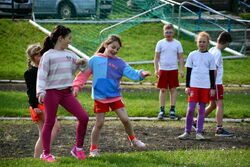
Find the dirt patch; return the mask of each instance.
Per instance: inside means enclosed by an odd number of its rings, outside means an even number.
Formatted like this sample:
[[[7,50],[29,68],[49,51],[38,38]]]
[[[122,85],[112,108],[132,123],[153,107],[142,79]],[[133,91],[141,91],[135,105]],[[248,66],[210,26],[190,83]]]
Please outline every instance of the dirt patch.
[[[235,137],[214,137],[214,123],[205,123],[205,137],[208,138],[204,141],[198,141],[194,139],[182,141],[175,138],[184,131],[185,122],[181,121],[132,121],[137,137],[147,144],[145,151],[160,150],[167,151],[178,150],[201,149],[207,150],[208,149],[250,149],[250,123],[226,123],[225,127],[228,131],[235,132]],[[29,121],[0,121],[0,158],[13,158],[32,157],[34,145],[38,137],[38,131],[36,125]],[[120,121],[106,121],[101,134],[100,145],[101,153],[111,153],[130,152],[137,151],[130,147],[130,144]],[[70,156],[70,151],[75,141],[75,131],[76,121],[60,121],[61,129],[52,147],[52,153],[57,156]],[[89,153],[90,135],[94,122],[90,120],[84,146],[87,154]],[[193,138],[195,133],[193,133]]]

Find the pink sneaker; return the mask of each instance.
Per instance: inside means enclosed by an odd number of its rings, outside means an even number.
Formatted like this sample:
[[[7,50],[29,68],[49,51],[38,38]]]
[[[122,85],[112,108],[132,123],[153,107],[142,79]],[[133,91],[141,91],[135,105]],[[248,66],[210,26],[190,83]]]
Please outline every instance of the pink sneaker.
[[[76,158],[80,160],[85,160],[86,158],[83,148],[77,148],[75,145],[71,151],[71,154]]]
[[[54,156],[50,154],[46,155],[43,153],[42,153],[40,157],[42,160],[49,162],[55,162],[56,161]]]

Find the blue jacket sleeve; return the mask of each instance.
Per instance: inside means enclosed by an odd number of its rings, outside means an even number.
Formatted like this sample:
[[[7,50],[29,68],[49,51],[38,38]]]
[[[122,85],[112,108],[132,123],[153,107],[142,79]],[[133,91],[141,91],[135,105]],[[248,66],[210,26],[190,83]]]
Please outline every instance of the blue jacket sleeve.
[[[144,70],[134,70],[131,66],[127,65],[126,65],[123,71],[123,75],[130,79],[135,81],[139,81],[144,80],[144,77],[141,76],[141,72]]]

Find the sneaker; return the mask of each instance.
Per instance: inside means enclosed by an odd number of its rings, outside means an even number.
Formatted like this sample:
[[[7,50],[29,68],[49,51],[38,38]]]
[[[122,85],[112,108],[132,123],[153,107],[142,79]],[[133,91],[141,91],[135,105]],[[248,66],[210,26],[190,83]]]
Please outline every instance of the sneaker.
[[[40,157],[43,161],[50,162],[55,162],[56,161],[54,156],[50,154],[46,155],[45,155],[43,152]]]
[[[76,158],[80,160],[85,160],[86,158],[84,151],[82,148],[78,150],[77,151],[77,147],[75,145],[71,151],[71,154]]]
[[[170,119],[175,119],[176,118],[175,111],[174,110],[170,110],[170,114],[168,115],[170,115]]]
[[[158,119],[163,119],[165,116],[165,112],[164,111],[160,111],[158,115]]]
[[[90,151],[90,155],[88,156],[93,157],[99,157],[100,155],[99,150],[97,149],[92,149],[94,150]]]
[[[201,134],[203,133],[197,133],[196,135],[196,139],[199,140],[204,140],[206,138]]]
[[[229,132],[225,130],[223,129],[225,128],[218,128],[215,134],[215,136],[222,136],[229,137],[234,136],[234,133]]]
[[[190,133],[186,132],[185,131],[182,135],[178,136],[178,139],[183,140],[189,139],[190,137]]]
[[[145,144],[141,141],[135,138],[131,141],[131,146],[142,149],[145,148]]]

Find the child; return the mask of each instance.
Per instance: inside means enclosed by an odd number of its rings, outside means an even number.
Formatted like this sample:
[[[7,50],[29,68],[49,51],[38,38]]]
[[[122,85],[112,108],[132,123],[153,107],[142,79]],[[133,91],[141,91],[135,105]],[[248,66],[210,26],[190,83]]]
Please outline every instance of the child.
[[[38,99],[40,103],[44,103],[45,107],[45,123],[42,132],[43,154],[41,155],[41,159],[48,162],[54,162],[55,158],[50,153],[50,139],[52,127],[54,126],[57,110],[59,104],[72,114],[77,117],[78,121],[76,132],[76,143],[70,153],[75,157],[81,160],[86,159],[83,149],[83,144],[89,118],[86,112],[81,105],[76,99],[71,92],[71,88],[73,84],[73,79],[75,71],[80,68],[84,71],[84,65],[86,68],[86,60],[77,58],[79,57],[72,52],[66,49],[71,42],[72,38],[71,30],[69,28],[59,25],[57,25],[53,30],[50,36],[45,38],[42,50],[40,52],[43,56],[39,65],[37,81],[37,93]]]
[[[26,83],[27,89],[27,94],[29,99],[30,111],[32,121],[37,123],[39,132],[39,137],[36,143],[34,151],[34,158],[39,158],[42,153],[42,140],[41,138],[42,134],[41,134],[44,123],[44,114],[43,112],[44,108],[43,104],[39,104],[36,95],[36,84],[38,67],[40,60],[41,56],[39,53],[41,49],[40,45],[38,44],[34,44],[27,47],[26,53],[28,58],[28,65],[29,69],[24,73],[24,78]],[[52,143],[56,136],[60,128],[59,124],[57,120],[54,121],[56,121],[52,131],[51,139]]]
[[[155,49],[156,54],[155,52],[154,64],[155,74],[158,79],[158,82],[157,87],[160,88],[159,96],[160,106],[160,111],[158,115],[158,119],[163,119],[165,116],[165,108],[164,110],[165,105],[166,93],[167,89],[169,89],[170,95],[170,103],[171,107],[169,113],[170,111],[170,118],[173,119],[176,117],[175,112],[176,99],[177,93],[175,88],[179,86],[178,75],[178,58],[180,62],[180,71],[181,77],[184,77],[183,67],[184,67],[183,51],[181,43],[177,40],[173,39],[174,33],[174,28],[172,24],[166,24],[163,28],[163,35],[166,37],[158,42]]]
[[[197,44],[198,50],[191,52],[189,55],[185,66],[187,67],[186,82],[186,87],[185,91],[188,95],[188,107],[186,117],[186,124],[185,133],[177,137],[180,139],[189,139],[191,130],[194,112],[195,111],[196,103],[199,103],[197,122],[196,139],[199,140],[205,139],[202,134],[205,115],[205,111],[206,103],[209,103],[209,98],[215,94],[215,74],[214,70],[216,69],[215,63],[212,55],[207,51],[209,43],[209,35],[205,32],[199,32],[197,39]]]
[[[223,115],[224,107],[223,96],[224,92],[222,83],[223,71],[223,61],[221,51],[225,49],[229,44],[232,40],[231,35],[227,32],[222,32],[219,36],[217,40],[217,45],[209,50],[210,53],[213,54],[214,59],[216,64],[216,91],[215,96],[211,97],[209,106],[206,109],[205,113],[205,117],[207,117],[217,106],[216,118],[217,126],[215,136],[233,136],[234,134],[224,130],[223,125]]]
[[[104,124],[105,116],[105,112],[108,112],[110,107],[117,114],[124,126],[124,127],[132,146],[139,148],[144,148],[145,144],[136,138],[130,121],[124,106],[121,95],[121,88],[119,88],[121,78],[124,76],[128,77],[130,79],[139,81],[143,79],[151,73],[147,71],[135,70],[125,63],[122,59],[117,57],[116,55],[122,46],[121,39],[116,35],[111,35],[106,41],[102,43],[100,47],[97,51],[95,55],[89,60],[89,67],[88,72],[84,73],[80,72],[74,81],[73,91],[76,97],[77,96],[80,88],[82,88],[91,74],[93,75],[92,97],[94,100],[94,111],[96,115],[96,122],[93,128],[91,136],[91,141],[90,156],[92,157],[99,156],[98,147],[99,137],[101,129]]]

